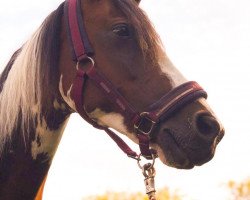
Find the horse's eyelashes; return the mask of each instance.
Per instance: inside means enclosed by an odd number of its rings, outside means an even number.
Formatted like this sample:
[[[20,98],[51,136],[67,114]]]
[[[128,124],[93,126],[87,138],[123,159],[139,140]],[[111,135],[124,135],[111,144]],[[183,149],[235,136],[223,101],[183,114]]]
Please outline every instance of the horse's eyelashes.
[[[121,37],[127,37],[131,36],[131,31],[128,25],[126,24],[117,24],[119,25],[115,25],[112,31],[113,31],[113,33]]]

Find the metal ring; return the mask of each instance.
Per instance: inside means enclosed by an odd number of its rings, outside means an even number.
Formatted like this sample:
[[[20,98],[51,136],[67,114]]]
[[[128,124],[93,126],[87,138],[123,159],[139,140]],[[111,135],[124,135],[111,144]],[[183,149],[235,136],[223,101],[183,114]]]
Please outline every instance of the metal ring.
[[[89,60],[91,63],[92,64],[91,67],[95,66],[95,63],[94,59],[88,56],[86,56],[85,59]],[[77,61],[76,68],[78,70],[79,70],[79,66],[81,61]]]
[[[156,158],[154,154],[152,154],[152,159],[153,157],[152,162],[153,163],[147,163],[142,166],[141,163],[140,164],[142,154],[141,154],[138,156],[137,163],[140,169],[143,169],[145,165],[150,164],[150,167],[146,170],[148,170],[152,169],[155,163],[155,158]]]
[[[145,178],[154,177],[156,174],[155,168],[151,166],[148,168],[146,168],[146,164],[147,165],[146,163],[143,167],[142,172]]]

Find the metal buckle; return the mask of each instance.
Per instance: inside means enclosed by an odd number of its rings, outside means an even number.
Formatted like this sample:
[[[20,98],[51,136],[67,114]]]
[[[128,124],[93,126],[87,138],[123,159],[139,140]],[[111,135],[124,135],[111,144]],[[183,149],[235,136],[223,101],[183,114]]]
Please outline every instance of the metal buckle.
[[[141,133],[145,135],[149,135],[152,131],[156,122],[152,120],[149,116],[149,112],[142,112],[140,115],[140,121],[136,124],[134,124],[134,128],[140,132]]]

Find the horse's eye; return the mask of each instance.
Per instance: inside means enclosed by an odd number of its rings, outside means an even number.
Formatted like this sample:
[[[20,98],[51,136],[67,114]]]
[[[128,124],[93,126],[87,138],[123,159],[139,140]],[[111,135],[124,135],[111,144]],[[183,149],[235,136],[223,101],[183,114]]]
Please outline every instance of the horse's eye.
[[[113,29],[113,33],[121,37],[129,37],[131,35],[130,30],[128,26],[129,25],[123,24],[118,24],[120,25],[116,25]]]

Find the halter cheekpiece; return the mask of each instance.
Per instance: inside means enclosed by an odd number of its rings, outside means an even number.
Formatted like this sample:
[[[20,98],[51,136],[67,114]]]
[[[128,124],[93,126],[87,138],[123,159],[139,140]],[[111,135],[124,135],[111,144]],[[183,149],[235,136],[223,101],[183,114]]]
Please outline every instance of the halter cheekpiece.
[[[67,25],[67,29],[72,50],[73,58],[77,65],[84,61],[88,61],[88,67],[86,68],[77,67],[77,71],[71,92],[71,96],[76,106],[76,110],[86,121],[94,126],[94,127],[105,131],[128,156],[136,159],[140,158],[122,139],[106,126],[99,125],[97,122],[90,118],[84,107],[83,97],[84,93],[84,87],[87,80],[92,80],[95,84],[105,95],[109,99],[111,103],[115,104],[125,118],[130,120],[134,125],[134,129],[138,138],[141,155],[148,159],[153,159],[155,152],[149,146],[151,136],[157,125],[161,120],[171,116],[173,112],[187,104],[201,97],[207,98],[207,93],[203,90],[199,84],[193,81],[187,82],[173,89],[157,101],[144,112],[140,113],[116,90],[114,86],[97,68],[95,62],[91,57],[94,53],[89,41],[87,34],[84,27],[83,17],[81,10],[80,0],[67,0],[65,3],[65,13]]]

